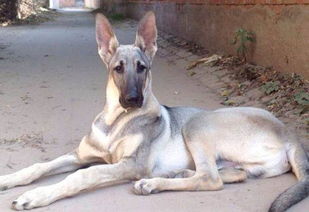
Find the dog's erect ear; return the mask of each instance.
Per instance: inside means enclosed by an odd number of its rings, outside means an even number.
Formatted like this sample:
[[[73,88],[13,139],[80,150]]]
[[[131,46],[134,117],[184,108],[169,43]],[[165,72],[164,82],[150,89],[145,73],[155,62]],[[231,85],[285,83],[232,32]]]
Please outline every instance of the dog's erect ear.
[[[138,26],[138,30],[137,31],[135,45],[139,47],[143,52],[144,52],[151,62],[157,50],[157,46],[156,42],[157,38],[157,32],[155,16],[153,12],[147,12],[145,16],[143,17]]]
[[[116,50],[119,45],[118,41],[107,18],[102,14],[98,13],[96,16],[96,38],[98,46],[98,52],[104,63],[108,66],[109,63],[113,55],[116,51]]]

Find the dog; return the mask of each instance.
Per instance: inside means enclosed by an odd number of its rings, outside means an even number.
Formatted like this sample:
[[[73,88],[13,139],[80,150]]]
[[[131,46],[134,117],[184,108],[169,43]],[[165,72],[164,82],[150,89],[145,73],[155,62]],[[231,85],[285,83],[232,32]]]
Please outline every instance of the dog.
[[[152,82],[151,65],[157,49],[157,30],[154,12],[148,12],[141,20],[138,26],[135,43],[131,45],[119,45],[111,26],[106,17],[101,14],[96,14],[96,38],[98,46],[98,53],[108,69],[108,80],[106,90],[106,101],[103,111],[97,116],[92,124],[90,133],[83,137],[78,147],[72,152],[46,163],[38,163],[14,173],[0,177],[0,189],[5,190],[13,187],[29,184],[40,177],[78,170],[59,183],[34,189],[26,192],[12,202],[12,208],[16,210],[22,210],[45,206],[60,199],[78,194],[79,192],[109,185],[135,181],[133,188],[134,194],[145,195],[167,190],[172,191],[180,190],[193,191],[207,190],[212,191],[223,189],[224,183],[232,183],[241,182],[250,177],[258,177],[263,178],[277,176],[292,170],[299,181],[278,197],[272,204],[269,211],[278,212],[285,210],[308,196],[309,190],[309,163],[306,153],[294,135],[288,133],[286,126],[270,113],[264,110],[250,107],[227,108],[208,111],[197,108],[185,107],[169,107],[161,105],[153,94],[151,86]]]

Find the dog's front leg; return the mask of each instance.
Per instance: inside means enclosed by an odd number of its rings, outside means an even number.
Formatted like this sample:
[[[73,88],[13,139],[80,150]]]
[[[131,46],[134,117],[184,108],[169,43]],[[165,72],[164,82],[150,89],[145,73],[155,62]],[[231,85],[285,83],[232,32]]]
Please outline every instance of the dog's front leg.
[[[55,174],[62,173],[75,170],[86,164],[81,162],[80,162],[75,152],[73,152],[68,154],[61,156],[49,162],[41,163],[37,163],[29,167],[23,169],[14,173],[2,176],[0,176],[0,191],[8,189],[17,186],[22,185],[26,185],[41,177]]]
[[[75,195],[82,191],[104,186],[109,185],[123,183],[135,179],[136,171],[132,162],[127,160],[126,160],[115,164],[98,165],[94,166],[84,169],[79,170],[65,178],[64,180],[56,184],[48,186],[40,187],[25,193],[12,203],[12,208],[18,210],[31,209],[37,207],[45,206],[50,204],[55,201],[63,198]]]

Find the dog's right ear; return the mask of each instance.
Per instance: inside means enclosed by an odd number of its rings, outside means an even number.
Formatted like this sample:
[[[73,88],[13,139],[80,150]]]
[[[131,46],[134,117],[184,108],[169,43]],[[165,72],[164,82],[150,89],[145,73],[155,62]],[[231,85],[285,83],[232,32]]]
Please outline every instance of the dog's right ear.
[[[102,14],[98,13],[96,16],[96,38],[98,46],[98,52],[100,56],[104,63],[108,66],[109,63],[111,59],[119,45],[118,41],[107,18]]]

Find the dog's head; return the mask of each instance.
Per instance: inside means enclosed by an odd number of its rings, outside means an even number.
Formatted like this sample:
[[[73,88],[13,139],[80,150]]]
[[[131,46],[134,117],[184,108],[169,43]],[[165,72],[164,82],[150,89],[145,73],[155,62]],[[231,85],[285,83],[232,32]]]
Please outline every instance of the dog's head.
[[[119,45],[116,37],[109,22],[105,16],[101,14],[96,14],[96,38],[98,46],[98,51],[101,58],[105,64],[109,72],[109,80],[113,80],[113,82],[118,91],[120,105],[124,108],[138,108],[143,105],[145,90],[148,85],[147,81],[149,77],[151,64],[154,56],[157,50],[156,40],[157,38],[157,32],[154,12],[148,12],[139,23],[135,43],[132,45]]]

